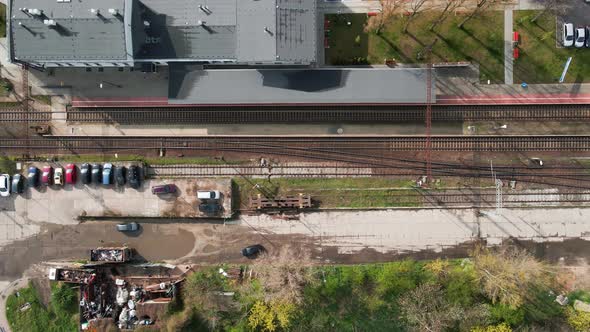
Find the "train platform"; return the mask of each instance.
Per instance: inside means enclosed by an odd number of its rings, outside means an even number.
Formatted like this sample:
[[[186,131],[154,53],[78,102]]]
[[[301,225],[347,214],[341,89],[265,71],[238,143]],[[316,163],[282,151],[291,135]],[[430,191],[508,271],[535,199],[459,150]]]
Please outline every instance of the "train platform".
[[[479,105],[504,104],[590,104],[590,84],[573,83],[537,84],[488,84],[481,82],[478,67],[473,65],[463,68],[437,68],[435,73],[436,81],[436,98],[437,104],[446,105]]]

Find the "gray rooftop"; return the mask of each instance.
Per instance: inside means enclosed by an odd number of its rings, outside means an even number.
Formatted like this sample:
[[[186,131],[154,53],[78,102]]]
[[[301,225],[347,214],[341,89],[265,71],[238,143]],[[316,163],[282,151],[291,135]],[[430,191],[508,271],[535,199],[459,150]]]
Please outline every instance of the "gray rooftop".
[[[409,104],[426,102],[427,75],[425,69],[380,69],[370,68],[348,69],[317,69],[299,70],[293,69],[273,70],[204,70],[184,65],[175,65],[170,68],[169,104],[269,104],[292,103],[317,104],[344,103],[356,104],[371,103]]]
[[[80,61],[127,60],[125,33],[123,18],[125,11],[125,0],[76,0],[68,2],[63,2],[39,0],[13,0],[11,8],[11,40],[14,57],[20,60],[37,61],[62,61],[67,60]],[[36,9],[43,11],[41,15],[26,14],[21,8]],[[109,8],[117,9],[122,16],[116,17],[108,13]],[[44,24],[44,20],[52,19],[58,24],[53,27]],[[92,14],[90,8],[99,9],[100,15]]]
[[[11,29],[10,33],[13,56],[20,60],[36,62],[98,62],[102,65],[123,60],[166,61],[229,61],[243,63],[261,63],[292,62],[311,63],[316,61],[316,0],[198,0],[96,0],[10,0]],[[42,15],[34,15],[23,12],[22,8],[42,10]],[[44,19],[53,19],[58,25],[53,27],[44,24]],[[109,8],[117,9],[121,15],[114,16],[108,13]],[[100,13],[93,13],[90,9],[98,9]]]

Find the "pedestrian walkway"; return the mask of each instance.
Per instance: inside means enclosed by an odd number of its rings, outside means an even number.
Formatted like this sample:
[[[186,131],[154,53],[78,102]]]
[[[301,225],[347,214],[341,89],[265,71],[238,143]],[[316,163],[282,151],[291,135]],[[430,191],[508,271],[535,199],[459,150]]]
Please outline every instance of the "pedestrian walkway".
[[[513,34],[513,10],[508,8],[504,10],[504,73],[505,77],[504,80],[505,84],[513,85],[513,46],[512,42]]]

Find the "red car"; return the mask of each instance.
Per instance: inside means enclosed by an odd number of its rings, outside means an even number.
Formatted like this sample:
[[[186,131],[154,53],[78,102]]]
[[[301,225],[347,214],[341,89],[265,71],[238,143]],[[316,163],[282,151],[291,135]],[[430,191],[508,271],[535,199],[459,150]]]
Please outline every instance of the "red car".
[[[67,164],[65,170],[65,180],[66,184],[75,184],[76,182],[76,177],[77,171],[76,173],[76,168],[75,164]]]
[[[50,166],[44,166],[42,170],[41,183],[44,185],[51,185],[53,182],[53,168]]]

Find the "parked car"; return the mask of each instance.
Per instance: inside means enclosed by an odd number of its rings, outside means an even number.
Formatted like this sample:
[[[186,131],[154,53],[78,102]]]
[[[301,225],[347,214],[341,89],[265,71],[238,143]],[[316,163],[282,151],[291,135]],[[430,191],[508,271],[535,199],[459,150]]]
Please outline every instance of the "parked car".
[[[34,188],[38,187],[39,183],[39,170],[38,168],[34,166],[30,166],[28,169],[27,179],[28,185],[29,187]]]
[[[20,174],[15,174],[12,178],[12,192],[15,193],[19,194],[24,192],[24,183],[23,176]]]
[[[574,42],[574,27],[572,23],[564,23],[563,28],[563,46],[565,47],[569,47],[573,46]]]
[[[76,182],[76,168],[75,164],[70,164],[67,164],[65,170],[65,182],[68,184],[75,184]]]
[[[266,251],[264,247],[262,245],[258,244],[256,245],[249,246],[247,247],[242,249],[242,255],[249,258],[253,258],[257,257],[260,253],[262,253]]]
[[[215,203],[203,203],[199,205],[199,211],[207,215],[214,215],[218,214],[221,210],[222,208],[219,204]]]
[[[64,185],[64,171],[62,167],[59,167],[55,169],[53,180],[54,178],[54,184],[56,185],[60,185],[60,186]]]
[[[585,28],[586,32],[586,36],[585,47],[590,48],[590,26],[586,26]]]
[[[47,165],[43,167],[42,172],[41,179],[41,183],[46,186],[51,185],[53,181],[53,169],[52,167]]]
[[[91,166],[87,163],[85,163],[81,165],[80,170],[81,179],[83,184],[87,184],[91,183]]]
[[[0,177],[0,196],[2,197],[6,197],[10,196],[10,178],[9,174],[1,174]]]
[[[123,166],[116,166],[114,172],[114,180],[117,186],[124,186],[126,181],[126,168]]]
[[[586,29],[583,27],[579,27],[576,29],[575,38],[575,47],[580,48],[585,46],[586,38]]]
[[[157,194],[155,195],[162,194],[176,193],[177,189],[176,185],[172,184],[165,184],[167,185],[162,185],[152,186],[151,190],[152,192],[152,194]]]
[[[97,164],[93,164],[91,167],[91,182],[96,184],[100,184],[101,182],[101,165]]]
[[[212,200],[216,200],[220,198],[221,196],[220,192],[216,190],[214,191],[197,191],[197,198],[199,199]]]
[[[113,165],[110,163],[105,163],[103,167],[102,176],[102,184],[105,185],[109,185],[112,183],[113,171]]]
[[[128,223],[118,224],[116,227],[118,231],[123,232],[129,232],[136,231],[139,229],[139,225],[135,222],[132,222]]]
[[[139,167],[135,165],[133,165],[129,167],[128,178],[128,182],[131,187],[135,189],[136,189],[140,188],[141,184],[140,171]]]

